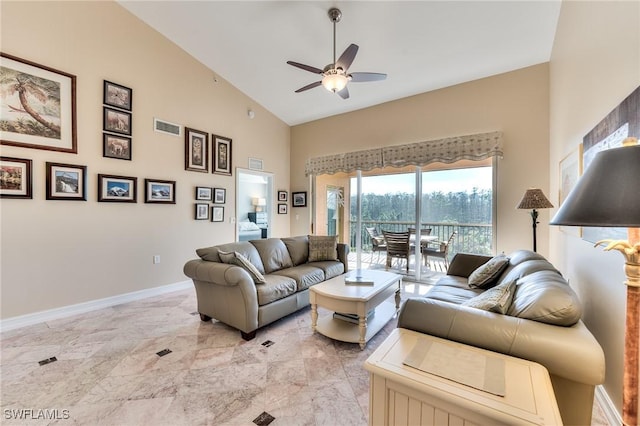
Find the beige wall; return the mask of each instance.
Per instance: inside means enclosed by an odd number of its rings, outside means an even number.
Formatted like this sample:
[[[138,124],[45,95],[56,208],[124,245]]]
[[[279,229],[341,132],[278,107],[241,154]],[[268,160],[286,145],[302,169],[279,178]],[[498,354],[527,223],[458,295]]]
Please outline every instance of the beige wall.
[[[233,166],[246,167],[249,156],[264,159],[265,171],[275,172],[275,188],[289,190],[289,156],[290,128],[219,77],[216,84],[211,71],[114,2],[1,2],[1,51],[77,75],[78,155],[41,150],[2,146],[2,156],[33,159],[33,200],[2,199],[1,221],[2,319],[183,281],[182,267],[188,259],[195,257],[195,248],[231,241],[235,238],[235,227],[228,219],[235,214],[235,177],[184,171],[184,139],[155,133],[152,124],[154,117],[233,139]],[[133,88],[133,161],[102,158],[102,92],[104,79]],[[86,165],[88,169],[88,202],[45,201],[45,161]],[[97,203],[97,173],[138,177],[138,204]],[[225,223],[194,221],[194,189],[196,185],[226,188]],[[144,204],[144,178],[176,180],[176,205]],[[272,225],[273,235],[289,235],[289,215],[274,215]],[[246,116],[249,107],[257,113],[252,121]],[[161,255],[161,264],[152,264],[153,255]]]
[[[528,187],[539,187],[549,194],[548,79],[548,64],[542,64],[520,70],[411,97],[369,108],[293,127],[291,134],[291,181],[296,186],[291,190],[309,190],[304,179],[304,164],[308,158],[365,149],[499,130],[503,132],[505,141],[504,159],[498,161],[497,212],[497,252],[532,247],[531,220],[528,212],[514,209]],[[545,255],[548,251],[548,226],[542,224],[538,229],[538,251]],[[291,226],[293,234],[308,232],[307,215],[300,214],[298,220],[293,215]],[[548,222],[548,211],[542,210],[540,216],[541,223]]]
[[[551,141],[550,164],[552,194],[558,194],[558,164],[561,159],[580,145],[585,135],[640,84],[640,2],[568,2],[564,1],[562,7],[550,65],[550,137]],[[621,412],[623,364],[625,295],[623,257],[617,252],[606,253],[581,239],[559,231],[555,227],[551,233],[551,259],[560,268],[579,294],[585,308],[583,319],[603,347],[607,363],[605,389],[617,408]]]

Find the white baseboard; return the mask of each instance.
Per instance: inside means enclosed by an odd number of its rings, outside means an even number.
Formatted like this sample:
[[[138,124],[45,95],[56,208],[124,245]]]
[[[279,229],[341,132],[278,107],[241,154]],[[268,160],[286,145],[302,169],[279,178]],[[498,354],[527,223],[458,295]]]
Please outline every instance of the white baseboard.
[[[189,288],[193,286],[192,280],[185,281],[158,287],[123,294],[110,297],[57,308],[5,319],[0,321],[0,332],[12,330],[36,324],[63,318],[73,315],[81,314],[121,304],[143,299]]]
[[[622,425],[622,417],[616,408],[602,385],[597,385],[595,391],[595,398],[597,402],[602,410],[605,417],[609,425]]]

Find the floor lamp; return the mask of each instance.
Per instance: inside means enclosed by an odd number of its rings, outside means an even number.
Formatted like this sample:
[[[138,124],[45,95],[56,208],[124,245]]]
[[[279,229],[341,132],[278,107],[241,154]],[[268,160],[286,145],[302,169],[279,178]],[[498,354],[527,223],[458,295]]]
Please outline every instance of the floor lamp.
[[[526,191],[522,199],[516,209],[532,209],[530,214],[532,218],[533,236],[533,251],[537,252],[537,239],[536,237],[538,220],[538,213],[537,209],[548,208],[554,207],[544,194],[541,189],[537,189],[531,188]]]
[[[624,361],[623,394],[623,424],[630,426],[638,426],[638,392],[640,316],[640,233],[636,228],[640,226],[640,145],[636,145],[637,138],[626,138],[624,146],[599,152],[568,196],[551,222],[552,225],[598,227],[629,227],[629,241],[604,240],[597,242],[595,246],[606,245],[605,250],[619,250],[625,258],[625,268],[627,292]]]

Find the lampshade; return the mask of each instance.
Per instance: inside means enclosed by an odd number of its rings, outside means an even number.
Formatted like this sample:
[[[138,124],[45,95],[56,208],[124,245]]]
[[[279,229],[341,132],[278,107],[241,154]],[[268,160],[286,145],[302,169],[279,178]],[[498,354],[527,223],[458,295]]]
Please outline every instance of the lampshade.
[[[324,76],[322,80],[322,85],[328,90],[335,93],[341,91],[346,85],[348,81],[347,77],[343,74],[339,73],[332,73]]]
[[[526,191],[522,199],[516,209],[535,209],[550,208],[554,207],[544,194],[541,189],[531,188]]]
[[[550,223],[556,225],[608,227],[640,227],[640,145],[633,145],[601,151],[595,157],[566,199]]]
[[[265,198],[261,198],[255,197],[256,198],[252,198],[252,205],[255,206],[265,206],[266,204],[266,200]]]

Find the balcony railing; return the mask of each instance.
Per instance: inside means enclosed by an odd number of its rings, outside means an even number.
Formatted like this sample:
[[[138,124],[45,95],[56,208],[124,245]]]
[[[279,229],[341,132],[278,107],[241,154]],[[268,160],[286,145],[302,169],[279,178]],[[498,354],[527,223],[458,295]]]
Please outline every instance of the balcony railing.
[[[432,228],[431,235],[438,236],[439,241],[447,241],[454,230],[456,234],[449,251],[451,257],[458,252],[481,254],[490,255],[493,253],[492,247],[493,237],[492,233],[493,229],[491,224],[471,224],[449,223],[423,223],[422,228]],[[415,227],[415,222],[373,221],[362,221],[360,230],[362,237],[362,248],[364,252],[371,251],[372,246],[370,237],[364,228],[371,227],[376,227],[380,233],[384,230],[398,232],[406,231],[410,227]],[[356,242],[356,221],[350,221],[350,245],[352,250],[355,250]]]

